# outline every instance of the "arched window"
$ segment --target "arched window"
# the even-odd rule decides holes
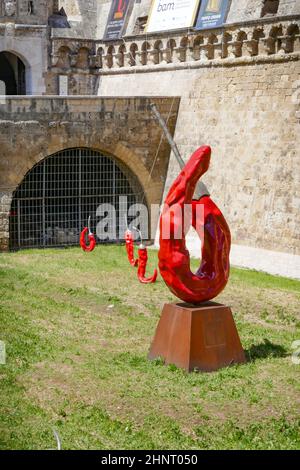
[[[5,83],[6,95],[26,95],[26,71],[25,66],[21,59],[16,55],[9,52],[4,51],[0,53],[0,80]]]

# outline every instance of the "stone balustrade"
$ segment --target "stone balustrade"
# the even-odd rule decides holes
[[[132,38],[126,38],[113,42],[78,40],[63,38],[52,38],[52,45],[51,64],[53,68],[66,71],[72,69],[84,70],[96,73],[114,72],[120,69],[135,69],[165,67],[180,65],[188,67],[198,63],[203,64],[215,61],[222,61],[259,56],[285,55],[295,53],[300,53],[300,17],[292,20],[262,22],[250,25],[229,25],[221,29],[202,31],[178,32],[136,36]]]

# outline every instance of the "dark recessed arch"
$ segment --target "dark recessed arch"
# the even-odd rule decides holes
[[[137,203],[147,204],[143,189],[137,177],[125,164],[114,157],[93,149],[83,148],[70,148],[48,156],[34,166],[25,176],[13,195],[10,217],[10,249],[15,250],[24,248],[78,245],[80,232],[87,224],[88,216],[92,217],[91,229],[96,233],[96,226],[99,220],[96,214],[97,208],[102,204],[112,204],[116,209],[116,219],[117,225],[116,238],[110,242],[118,242],[123,235],[119,230],[119,225],[124,226],[124,199],[119,198],[126,196],[128,207]],[[147,219],[145,226],[149,225]]]
[[[0,54],[0,81],[5,84],[5,95],[26,95],[26,68],[24,63],[17,55],[7,51],[2,51]]]

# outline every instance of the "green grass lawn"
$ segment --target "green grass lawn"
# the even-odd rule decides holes
[[[164,303],[175,300],[160,277],[155,285],[142,285],[137,281],[136,270],[128,265],[124,247],[101,246],[89,255],[79,249],[28,251],[0,255],[0,340],[5,341],[7,350],[7,365],[0,365],[0,449],[55,449],[53,429],[58,431],[65,449],[300,449],[300,366],[291,361],[292,342],[300,339],[300,282],[244,270],[232,269],[231,280],[225,291],[217,300],[231,306],[248,360],[247,364],[224,369],[214,373],[186,373],[173,366],[164,366],[160,361],[148,362],[147,353]],[[149,274],[157,263],[157,254],[154,250],[150,255]]]

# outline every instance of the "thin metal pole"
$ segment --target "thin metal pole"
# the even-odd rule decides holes
[[[181,170],[185,167],[185,163],[181,156],[177,146],[163,118],[159,112],[155,104],[151,102],[150,107],[152,112],[155,117],[162,128],[167,139],[175,156],[177,160]]]
[[[185,167],[185,163],[181,156],[177,146],[168,128],[166,123],[154,103],[150,103],[150,108],[154,116],[157,120],[163,130],[165,136],[168,141],[175,156],[179,165],[181,170]],[[209,196],[210,194],[208,189],[202,181],[198,181],[195,190],[194,195],[194,199],[199,199],[204,196]]]

